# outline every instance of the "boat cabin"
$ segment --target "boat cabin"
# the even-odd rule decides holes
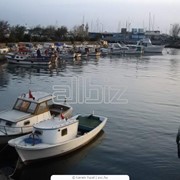
[[[13,110],[21,111],[22,112],[29,113],[33,115],[38,115],[49,111],[49,105],[50,103],[51,105],[53,96],[47,93],[43,92],[33,92],[33,96],[32,93],[28,94],[22,94],[22,96],[18,97],[15,104],[13,108]],[[50,101],[49,103],[47,102]]]
[[[34,92],[29,95],[30,94],[22,94],[22,96],[18,97],[14,106],[13,109],[16,110],[23,112],[32,114],[33,115],[38,115],[50,111],[50,114],[56,116],[63,112],[68,110],[70,108],[66,105],[61,104],[55,104],[54,105],[53,100],[55,97],[50,94],[43,92]]]
[[[136,43],[138,44],[136,45],[148,47],[146,46],[152,46],[152,43],[150,39],[149,38],[146,38],[142,39]]]
[[[48,93],[44,92],[38,92],[40,91],[36,92],[30,92],[26,94],[23,94],[17,98],[12,110],[8,110],[0,113],[0,131],[7,135],[13,132],[25,133],[31,131],[33,125],[42,121],[46,119],[50,119],[52,116],[56,116],[63,113],[66,113],[70,116],[71,116],[71,114],[72,109],[68,106],[61,104],[54,104],[53,102],[53,98],[56,98],[55,97]],[[67,112],[68,112],[68,110],[71,110],[71,111],[69,111],[69,115]]]
[[[74,119],[62,119],[57,117],[52,119],[46,120],[34,125],[33,129],[33,133],[29,136],[29,138],[24,141],[27,143],[29,139],[29,141],[34,141],[32,144],[32,145],[38,143],[43,142],[41,143],[54,144],[61,143],[75,138],[77,136],[78,132],[78,120]]]

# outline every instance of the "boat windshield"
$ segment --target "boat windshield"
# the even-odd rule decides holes
[[[19,98],[16,102],[16,104],[15,104],[13,109],[14,109],[24,112],[31,113],[31,114],[35,113],[36,107],[37,107],[37,103],[27,101],[20,99]]]

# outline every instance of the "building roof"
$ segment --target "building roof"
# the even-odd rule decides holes
[[[55,97],[53,96],[52,95],[52,94],[45,92],[38,91],[34,92],[31,92],[32,98],[31,98],[29,93],[26,93],[25,95],[25,93],[18,97],[20,99],[32,102],[40,103],[46,101],[51,100],[51,99]]]

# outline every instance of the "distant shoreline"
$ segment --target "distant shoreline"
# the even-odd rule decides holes
[[[70,41],[62,41],[60,42],[68,45],[79,45],[83,44],[81,45],[87,45],[85,44],[90,45],[100,45],[100,41],[83,41],[85,42],[78,41],[74,41],[73,43]],[[173,43],[169,43],[168,45],[168,42],[165,46],[165,48],[173,48],[180,49],[180,41],[179,43],[175,42]],[[0,48],[7,47],[8,44],[13,44],[24,43],[22,42],[10,42],[6,43],[0,43]],[[42,44],[48,42],[46,41],[44,42],[23,42],[26,43],[32,43],[33,45],[38,44]],[[55,41],[53,42],[49,42],[52,43],[56,43]]]

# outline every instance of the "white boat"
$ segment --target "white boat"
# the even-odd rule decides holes
[[[11,110],[7,110],[0,112],[0,144],[2,144],[6,143],[11,139],[31,132],[33,128],[33,125],[42,121],[45,119],[49,119],[53,116],[57,116],[62,113],[67,118],[72,116],[72,107],[68,105],[63,103],[61,104],[56,104],[52,102],[55,97],[48,93],[44,92],[36,91],[38,92],[31,92],[30,90],[30,92],[26,94],[22,94],[22,95],[18,97],[12,109]]]
[[[15,139],[10,140],[8,143],[10,146],[14,146],[21,159],[25,163],[31,162],[36,160],[40,160],[56,156],[61,156],[68,153],[73,151],[83,146],[89,142],[102,130],[105,125],[107,121],[106,117],[94,115],[90,115],[86,116],[77,115],[73,117],[68,119],[54,118],[46,120],[34,125],[32,133]]]
[[[145,39],[141,39],[141,40],[137,42],[137,46],[142,46],[144,54],[145,53],[162,53],[163,50],[165,46],[163,45],[152,45],[152,43],[150,39],[148,38],[143,38]]]
[[[141,46],[127,45],[122,44],[118,43],[111,43],[108,48],[101,48],[102,55],[103,54],[117,55],[128,54],[139,55],[143,53],[143,50]]]
[[[111,43],[111,45],[110,43],[108,48],[109,50],[109,54],[112,55],[119,55],[123,53],[129,49],[128,47],[124,46],[123,46],[119,43]]]

